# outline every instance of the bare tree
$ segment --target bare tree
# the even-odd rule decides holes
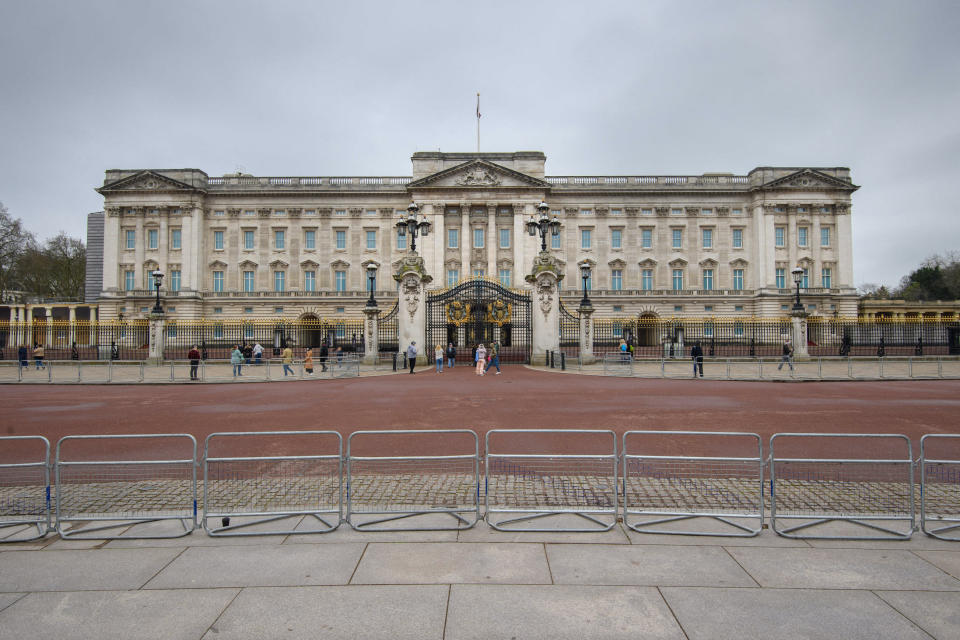
[[[62,232],[40,246],[34,245],[27,248],[21,256],[19,261],[22,287],[34,295],[46,298],[58,298],[72,300],[80,300],[84,290],[86,253],[84,243]]]
[[[0,301],[8,300],[24,290],[22,279],[21,261],[26,251],[35,245],[35,240],[32,234],[24,228],[21,220],[12,218],[9,214],[7,208],[0,202]]]

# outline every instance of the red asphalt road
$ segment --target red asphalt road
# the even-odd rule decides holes
[[[282,383],[98,386],[0,386],[0,435],[44,435],[54,448],[59,437],[78,434],[191,433],[202,449],[207,434],[220,431],[337,430],[344,436],[363,429],[471,429],[479,433],[482,452],[484,434],[491,429],[611,429],[619,435],[628,430],[748,431],[762,436],[765,455],[770,435],[780,432],[862,433],[897,433],[909,436],[918,457],[920,436],[929,433],[960,433],[960,381],[905,381],[793,383],[631,379],[554,373],[508,365],[501,376],[478,377],[466,366],[436,374],[430,368],[390,376]],[[471,453],[472,441],[456,436],[421,438],[383,436],[355,442],[357,454]],[[501,452],[608,453],[610,439],[586,439],[569,434],[551,440],[529,437],[495,441]],[[688,439],[671,437],[651,439],[649,454],[714,455],[744,452],[724,438]],[[778,455],[820,456],[847,450],[856,457],[894,452],[879,442],[835,440],[829,443],[805,441],[798,450],[778,449]],[[308,439],[288,440],[275,438],[220,449],[217,455],[280,455],[310,451]],[[149,457],[179,457],[174,441],[109,442],[113,455],[134,456],[147,449]],[[72,457],[94,459],[104,454],[103,440],[96,443],[74,442]],[[21,451],[10,441],[0,441],[0,463],[17,461]]]

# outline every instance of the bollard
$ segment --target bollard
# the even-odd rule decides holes
[[[566,370],[565,359],[565,353],[561,351],[560,355],[561,361],[561,370]]]
[[[397,355],[398,355],[395,351],[392,355],[392,368],[395,373],[397,370]]]

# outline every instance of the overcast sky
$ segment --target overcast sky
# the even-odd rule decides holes
[[[481,151],[540,150],[547,155],[547,175],[746,173],[756,166],[848,166],[861,189],[853,195],[855,282],[895,283],[930,254],[960,249],[960,225],[956,220],[960,167],[960,4],[957,0],[700,2],[671,0],[619,2],[415,2],[84,1],[6,0],[0,6],[0,202],[43,238],[62,230],[83,239],[87,212],[102,210],[102,198],[94,191],[110,168],[199,168],[214,176],[239,169],[257,175],[411,175],[409,156],[417,150],[475,151],[475,99],[481,92]]]

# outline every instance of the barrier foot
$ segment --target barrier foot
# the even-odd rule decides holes
[[[553,511],[549,512],[540,512],[512,518],[506,520],[494,522],[488,518],[487,521],[490,527],[498,531],[515,532],[519,531],[526,532],[601,532],[610,530],[616,525],[616,521],[609,524],[591,516],[581,512],[563,511]],[[570,515],[577,516],[593,523],[597,524],[599,528],[588,528],[579,529],[573,528],[551,529],[518,529],[502,528],[506,525],[538,519],[564,515]]]
[[[645,521],[641,523],[631,524],[625,520],[626,526],[634,532],[645,534],[706,536],[711,537],[755,537],[761,532],[762,528],[754,529],[730,520],[723,516],[696,514],[685,514],[654,520]],[[703,532],[667,530],[660,529],[644,530],[648,527],[668,523],[694,519],[705,518],[717,521],[746,533],[724,532]]]
[[[357,531],[414,531],[437,530],[458,530],[472,528],[476,523],[475,519],[473,523],[463,517],[456,511],[434,511],[420,511],[394,515],[388,517],[357,523],[350,522],[351,527]],[[439,528],[435,527],[394,529],[388,528],[381,529],[371,528],[381,524],[426,515],[436,515],[434,514],[448,515],[455,519],[458,525],[452,528]],[[475,513],[474,509],[469,513]],[[466,526],[458,526],[462,524]]]
[[[121,537],[128,539],[162,539],[182,537],[192,532],[195,526],[187,526],[186,522],[193,519],[188,517],[181,518],[155,518],[135,520],[128,520],[112,524],[78,529],[74,532],[66,531],[61,527],[64,522],[86,522],[86,520],[59,520],[57,532],[63,539],[117,539]],[[88,536],[89,533],[120,528],[130,528],[138,525],[166,521],[168,520],[177,520],[184,529],[183,533],[173,535],[113,536]]]
[[[815,520],[784,529],[777,529],[774,523],[774,532],[784,537],[808,538],[838,540],[858,540],[883,539],[878,537],[836,536],[796,536],[790,535],[794,532],[832,522],[841,522],[889,534],[896,539],[909,539],[912,535],[913,527],[911,526],[910,531],[905,533],[858,519],[830,517]]]
[[[0,524],[0,531],[14,527],[21,527],[26,526],[27,530],[35,526],[37,530],[37,534],[29,537],[18,537],[16,533],[11,537],[0,539],[0,544],[4,543],[27,542],[43,538],[50,531],[46,522],[28,521],[10,522]]]
[[[949,541],[958,541],[960,538],[940,535],[946,532],[960,528],[960,523],[934,529],[926,529],[926,523],[923,523],[922,530],[928,535],[937,539]]]
[[[207,527],[207,520],[222,518],[227,514],[207,514],[203,528],[210,537],[274,535],[282,535],[327,533],[336,529],[338,525],[334,525],[315,513],[288,513],[265,517],[241,523],[212,528]],[[292,530],[278,531],[236,531],[243,528],[294,518],[301,518],[305,516],[311,516],[322,523],[327,529],[296,531]],[[233,514],[225,517],[244,517]]]

